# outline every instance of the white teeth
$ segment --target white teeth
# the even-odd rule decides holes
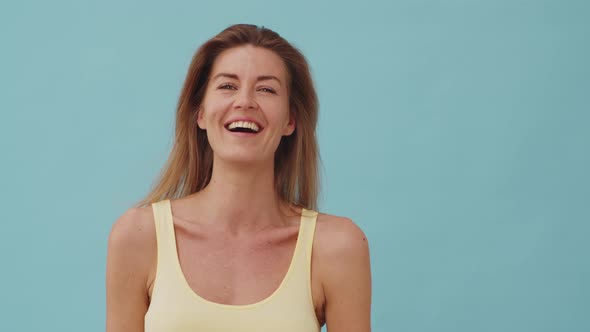
[[[252,122],[246,121],[236,121],[229,124],[228,129],[241,128],[248,128],[253,130],[256,132],[260,131],[259,130],[259,128],[257,124]]]

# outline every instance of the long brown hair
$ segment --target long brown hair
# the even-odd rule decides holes
[[[275,154],[274,167],[274,180],[276,193],[282,201],[309,209],[316,209],[319,190],[319,176],[318,172],[319,152],[316,135],[316,127],[318,115],[318,100],[307,61],[302,53],[277,33],[267,28],[246,24],[239,24],[230,26],[203,44],[197,51],[192,60],[177,104],[175,140],[170,154],[155,184],[148,195],[136,204],[136,207],[147,206],[162,199],[180,198],[201,190],[206,187],[212,177],[213,153],[205,132],[197,126],[197,113],[203,100],[212,66],[217,56],[225,50],[242,45],[251,45],[271,50],[283,59],[287,69],[290,113],[296,121],[295,131],[289,136],[283,136]]]

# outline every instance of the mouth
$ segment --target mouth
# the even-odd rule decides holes
[[[225,129],[234,134],[241,136],[253,136],[261,132],[264,128],[260,125],[254,122],[246,121],[234,121],[224,125]]]
[[[226,131],[227,130],[233,133],[244,133],[253,134],[257,134],[261,131],[254,131],[253,129],[247,128],[236,128],[230,129],[226,127]]]

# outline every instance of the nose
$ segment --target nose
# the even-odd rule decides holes
[[[236,98],[234,102],[234,107],[248,110],[249,109],[256,109],[258,105],[257,104],[251,92],[247,89],[242,89],[237,92]]]

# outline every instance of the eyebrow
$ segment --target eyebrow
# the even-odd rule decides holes
[[[276,76],[272,75],[262,75],[257,77],[257,81],[269,80],[273,79],[275,80],[282,86],[281,82]],[[217,79],[219,77],[225,77],[234,79],[239,80],[239,79],[238,75],[229,73],[219,73],[213,77],[213,80]]]

